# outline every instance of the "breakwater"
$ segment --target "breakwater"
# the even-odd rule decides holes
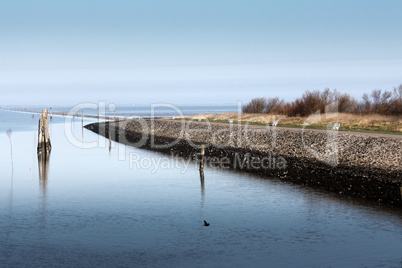
[[[85,126],[90,130],[119,142],[133,146],[173,155],[178,157],[198,159],[201,144],[205,144],[205,160],[207,165],[246,171],[268,177],[272,177],[345,195],[357,197],[398,206],[402,205],[401,197],[402,169],[402,139],[398,138],[353,134],[340,133],[333,131],[293,130],[269,127],[247,126],[232,124],[219,124],[179,120],[145,119],[133,119],[116,122],[95,123]]]

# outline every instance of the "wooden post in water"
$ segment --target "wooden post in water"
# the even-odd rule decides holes
[[[400,190],[401,198],[402,200],[402,185],[401,183]]]
[[[200,156],[201,154],[200,165],[200,170],[202,170],[204,166],[204,162],[205,150],[205,145],[201,145],[201,149]]]
[[[201,189],[202,199],[206,198],[205,197],[205,180],[203,168],[202,170],[201,168],[199,169],[200,175]]]
[[[201,145],[201,149],[200,156],[201,154],[200,161],[200,166],[199,170],[200,174],[201,190],[202,200],[203,201],[205,197],[205,180],[203,168],[204,167],[204,163],[205,159],[204,160],[205,154],[205,145]]]
[[[43,155],[47,155],[49,154],[51,150],[51,146],[49,130],[49,122],[47,109],[42,110],[42,117],[39,121],[38,132],[38,143],[37,150],[38,154],[40,153]]]
[[[84,139],[84,126],[83,123],[84,125],[83,114],[83,110],[82,112],[82,142]]]
[[[109,121],[108,127],[108,131],[109,145],[109,152],[111,149],[111,130],[110,123]]]

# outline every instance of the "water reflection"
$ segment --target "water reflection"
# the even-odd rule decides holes
[[[13,155],[12,142],[11,138],[12,132],[11,128],[6,131],[6,135],[8,136],[10,144],[11,156],[11,160],[12,174],[14,170],[13,169]]]
[[[200,177],[201,187],[201,193],[202,201],[204,204],[205,198],[205,183],[204,172],[202,168],[199,169],[200,173]]]
[[[46,154],[47,153],[39,153],[38,156],[38,163],[39,177],[41,186],[42,196],[44,197],[46,196],[47,184],[48,177],[49,165],[50,153]]]
[[[9,201],[9,213],[11,214],[12,209],[13,205],[13,194],[14,190],[13,192],[14,182],[14,174],[12,169],[11,176],[10,186]]]

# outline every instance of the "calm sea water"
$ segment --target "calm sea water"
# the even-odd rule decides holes
[[[55,117],[51,124],[52,151],[49,160],[45,166],[36,159],[37,117],[30,114],[0,111],[0,171],[0,267],[125,267],[129,266],[202,267],[402,267],[402,214],[400,210],[381,207],[269,179],[263,179],[244,174],[205,167],[203,183],[197,165],[190,163],[186,170],[180,159],[112,143],[111,151],[103,138],[82,128],[80,119],[65,125],[64,118]],[[202,226],[204,219],[211,223],[209,227]],[[13,130],[10,136],[5,132],[9,129]],[[80,148],[84,141],[87,149]],[[159,169],[153,163],[159,161]]]
[[[50,112],[50,109],[55,112],[63,113],[67,114],[69,111],[74,113],[75,109],[78,109],[78,114],[81,115],[82,111],[88,115],[98,115],[98,114],[110,116],[135,117],[139,116],[142,117],[149,117],[152,115],[159,117],[171,117],[184,115],[189,116],[200,114],[211,114],[222,113],[237,112],[241,108],[241,104],[237,105],[209,106],[206,105],[202,106],[190,106],[180,105],[178,106],[166,103],[157,103],[146,106],[130,105],[132,106],[122,105],[116,105],[111,103],[101,102],[97,103],[81,103],[74,106],[64,107],[57,106],[53,107],[46,107]],[[41,111],[45,108],[42,106],[30,106],[16,107],[10,106],[8,107],[2,107],[6,110],[31,111]]]

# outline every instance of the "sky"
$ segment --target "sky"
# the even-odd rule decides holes
[[[400,16],[402,1],[398,0],[307,0],[303,1],[237,0],[73,0],[65,1],[43,0],[22,0],[16,1],[0,0],[0,105],[73,105],[83,102],[105,101],[109,103],[146,105],[152,103],[165,103],[193,105],[200,104],[235,104],[239,101],[246,102],[255,97],[279,97],[291,102],[305,91],[329,88],[350,94],[359,99],[365,93],[377,89],[389,90],[402,84],[402,21]]]

